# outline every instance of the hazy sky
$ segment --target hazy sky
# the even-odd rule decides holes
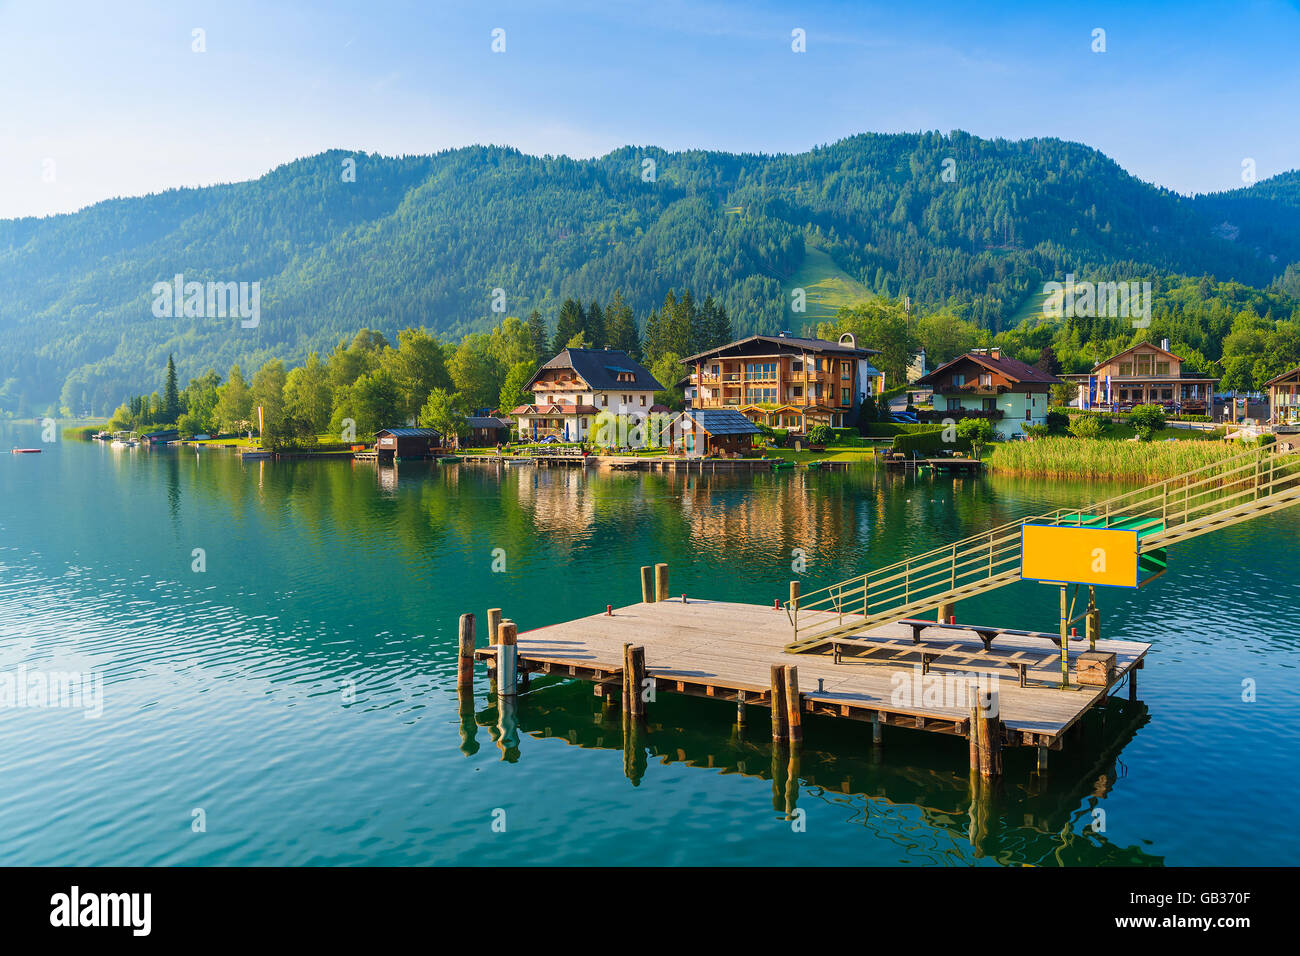
[[[425,3],[372,0],[339,3],[245,2],[0,0],[0,218],[69,211],[105,198],[256,177],[279,164],[333,147],[401,155],[484,142],[513,145],[527,152],[595,156],[624,144],[792,153],[863,131],[966,130],[985,137],[1057,136],[1094,145],[1140,178],[1187,193],[1241,186],[1243,158],[1254,158],[1259,179],[1300,165],[1300,10],[1285,2],[1096,4],[911,2],[901,3],[630,2]],[[806,31],[806,53],[791,51],[793,29]],[[1092,52],[1094,28],[1105,29],[1106,53]],[[491,51],[493,28],[505,30],[505,52]],[[193,52],[195,28],[205,31],[206,52]]]

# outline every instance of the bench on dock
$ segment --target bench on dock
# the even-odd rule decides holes
[[[980,638],[986,651],[991,650],[992,641],[999,636],[1014,636],[1040,638],[1050,641],[1060,648],[1060,637],[1056,634],[989,626],[970,625],[911,619],[907,619],[899,622],[912,628],[913,644],[921,644],[921,633],[924,629],[934,628],[975,632]]]
[[[853,660],[866,664],[920,664],[924,675],[933,669],[964,672],[972,670],[991,671],[1006,667],[1016,673],[1020,687],[1029,687],[1028,673],[1031,668],[1051,666],[1060,660],[1055,652],[1042,656],[1021,649],[1004,656],[993,656],[991,650],[976,652],[962,649],[961,644],[952,644],[945,648],[921,649],[914,645],[901,645],[897,642],[855,639],[845,639],[832,642],[834,664],[844,663],[844,648],[853,648],[864,652],[852,655]]]

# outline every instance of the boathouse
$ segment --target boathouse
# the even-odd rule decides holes
[[[469,416],[466,421],[469,433],[466,443],[472,447],[481,447],[492,446],[498,443],[505,443],[509,441],[512,424],[510,420],[491,416]]]
[[[753,450],[753,438],[762,430],[739,410],[714,408],[700,409],[692,408],[684,411],[674,422],[675,443],[688,454],[733,456],[750,454]]]
[[[409,458],[428,458],[442,448],[443,440],[441,433],[434,429],[413,427],[398,427],[379,430],[376,434],[376,451],[379,461]]]
[[[164,445],[179,440],[180,436],[179,431],[175,429],[162,430],[145,433],[140,436],[140,443],[148,445]]]

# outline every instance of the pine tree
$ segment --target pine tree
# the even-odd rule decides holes
[[[641,356],[641,344],[634,316],[631,309],[624,301],[620,291],[616,291],[605,313],[606,325],[606,343],[610,348],[622,350],[635,359]]]
[[[546,322],[538,310],[533,310],[528,321],[529,330],[536,356],[536,361],[540,365],[552,357],[549,353],[550,342],[548,338]]]
[[[173,356],[169,354],[166,373],[162,413],[164,420],[169,423],[174,423],[181,413],[177,376]]]
[[[645,324],[641,359],[644,363],[652,365],[665,350],[665,322],[656,311],[652,310],[646,320]]]
[[[588,340],[593,348],[601,348],[608,345],[606,319],[598,302],[593,300],[585,313],[585,328]]]
[[[552,354],[557,354],[565,349],[569,341],[576,335],[585,331],[585,314],[580,303],[576,299],[568,298],[562,304],[556,325]]]

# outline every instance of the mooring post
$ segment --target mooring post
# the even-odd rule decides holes
[[[669,596],[668,587],[668,565],[664,563],[654,565],[655,595],[655,601],[667,601]]]
[[[461,615],[459,620],[457,690],[469,689],[472,694],[473,680],[473,670],[475,643],[475,616],[471,613]]]
[[[516,626],[513,621],[503,620],[498,627],[497,664],[498,697],[514,697],[516,693],[517,666]]]
[[[626,715],[631,713],[631,701],[634,693],[633,672],[631,661],[631,651],[632,645],[624,642],[623,649],[622,683],[621,706],[622,712]]]
[[[883,730],[879,711],[875,711],[872,717],[872,733],[873,745],[880,746],[883,741]]]
[[[1141,667],[1143,661],[1137,661],[1130,667],[1129,686],[1129,702],[1136,702],[1138,698],[1138,671]]]
[[[797,611],[799,606],[799,601],[801,593],[801,586],[799,580],[791,580],[789,583],[789,602],[791,609]]]
[[[642,566],[640,570],[641,576],[642,599],[643,603],[654,603],[655,597],[653,575],[653,566]]]
[[[782,665],[771,665],[770,683],[772,726],[773,741],[784,741],[788,738],[785,696],[785,688],[784,669]]]
[[[787,665],[783,668],[784,677],[788,732],[791,743],[802,742],[802,699],[799,689],[797,665]]]
[[[738,729],[743,730],[746,725],[746,710],[745,706],[746,694],[745,690],[739,690],[737,696],[737,712],[736,721]]]
[[[489,608],[487,611],[487,641],[489,646],[495,646],[498,642],[497,632],[502,618],[502,610],[499,608]]]
[[[1099,613],[1096,603],[1096,589],[1094,585],[1089,585],[1088,606],[1085,629],[1089,643],[1090,651],[1095,651],[1099,627]]]
[[[1036,769],[1038,774],[1046,774],[1048,767],[1048,747],[1041,744],[1037,748],[1037,762]]]
[[[937,622],[942,624],[953,623],[955,620],[955,603],[942,603],[939,607],[937,613]]]
[[[644,692],[646,683],[645,650],[643,646],[633,646],[629,650],[632,678],[630,712],[633,717],[640,718],[644,716],[646,710]]]
[[[996,690],[987,695],[987,703],[981,714],[981,729],[979,737],[980,747],[980,770],[982,778],[991,779],[1002,776],[1003,766],[1001,747],[1002,723],[997,715],[1001,711],[997,706]]]
[[[968,734],[969,756],[969,768],[972,773],[977,772],[980,767],[979,729],[980,717],[979,691],[976,686],[968,686],[968,699],[970,711]]]

